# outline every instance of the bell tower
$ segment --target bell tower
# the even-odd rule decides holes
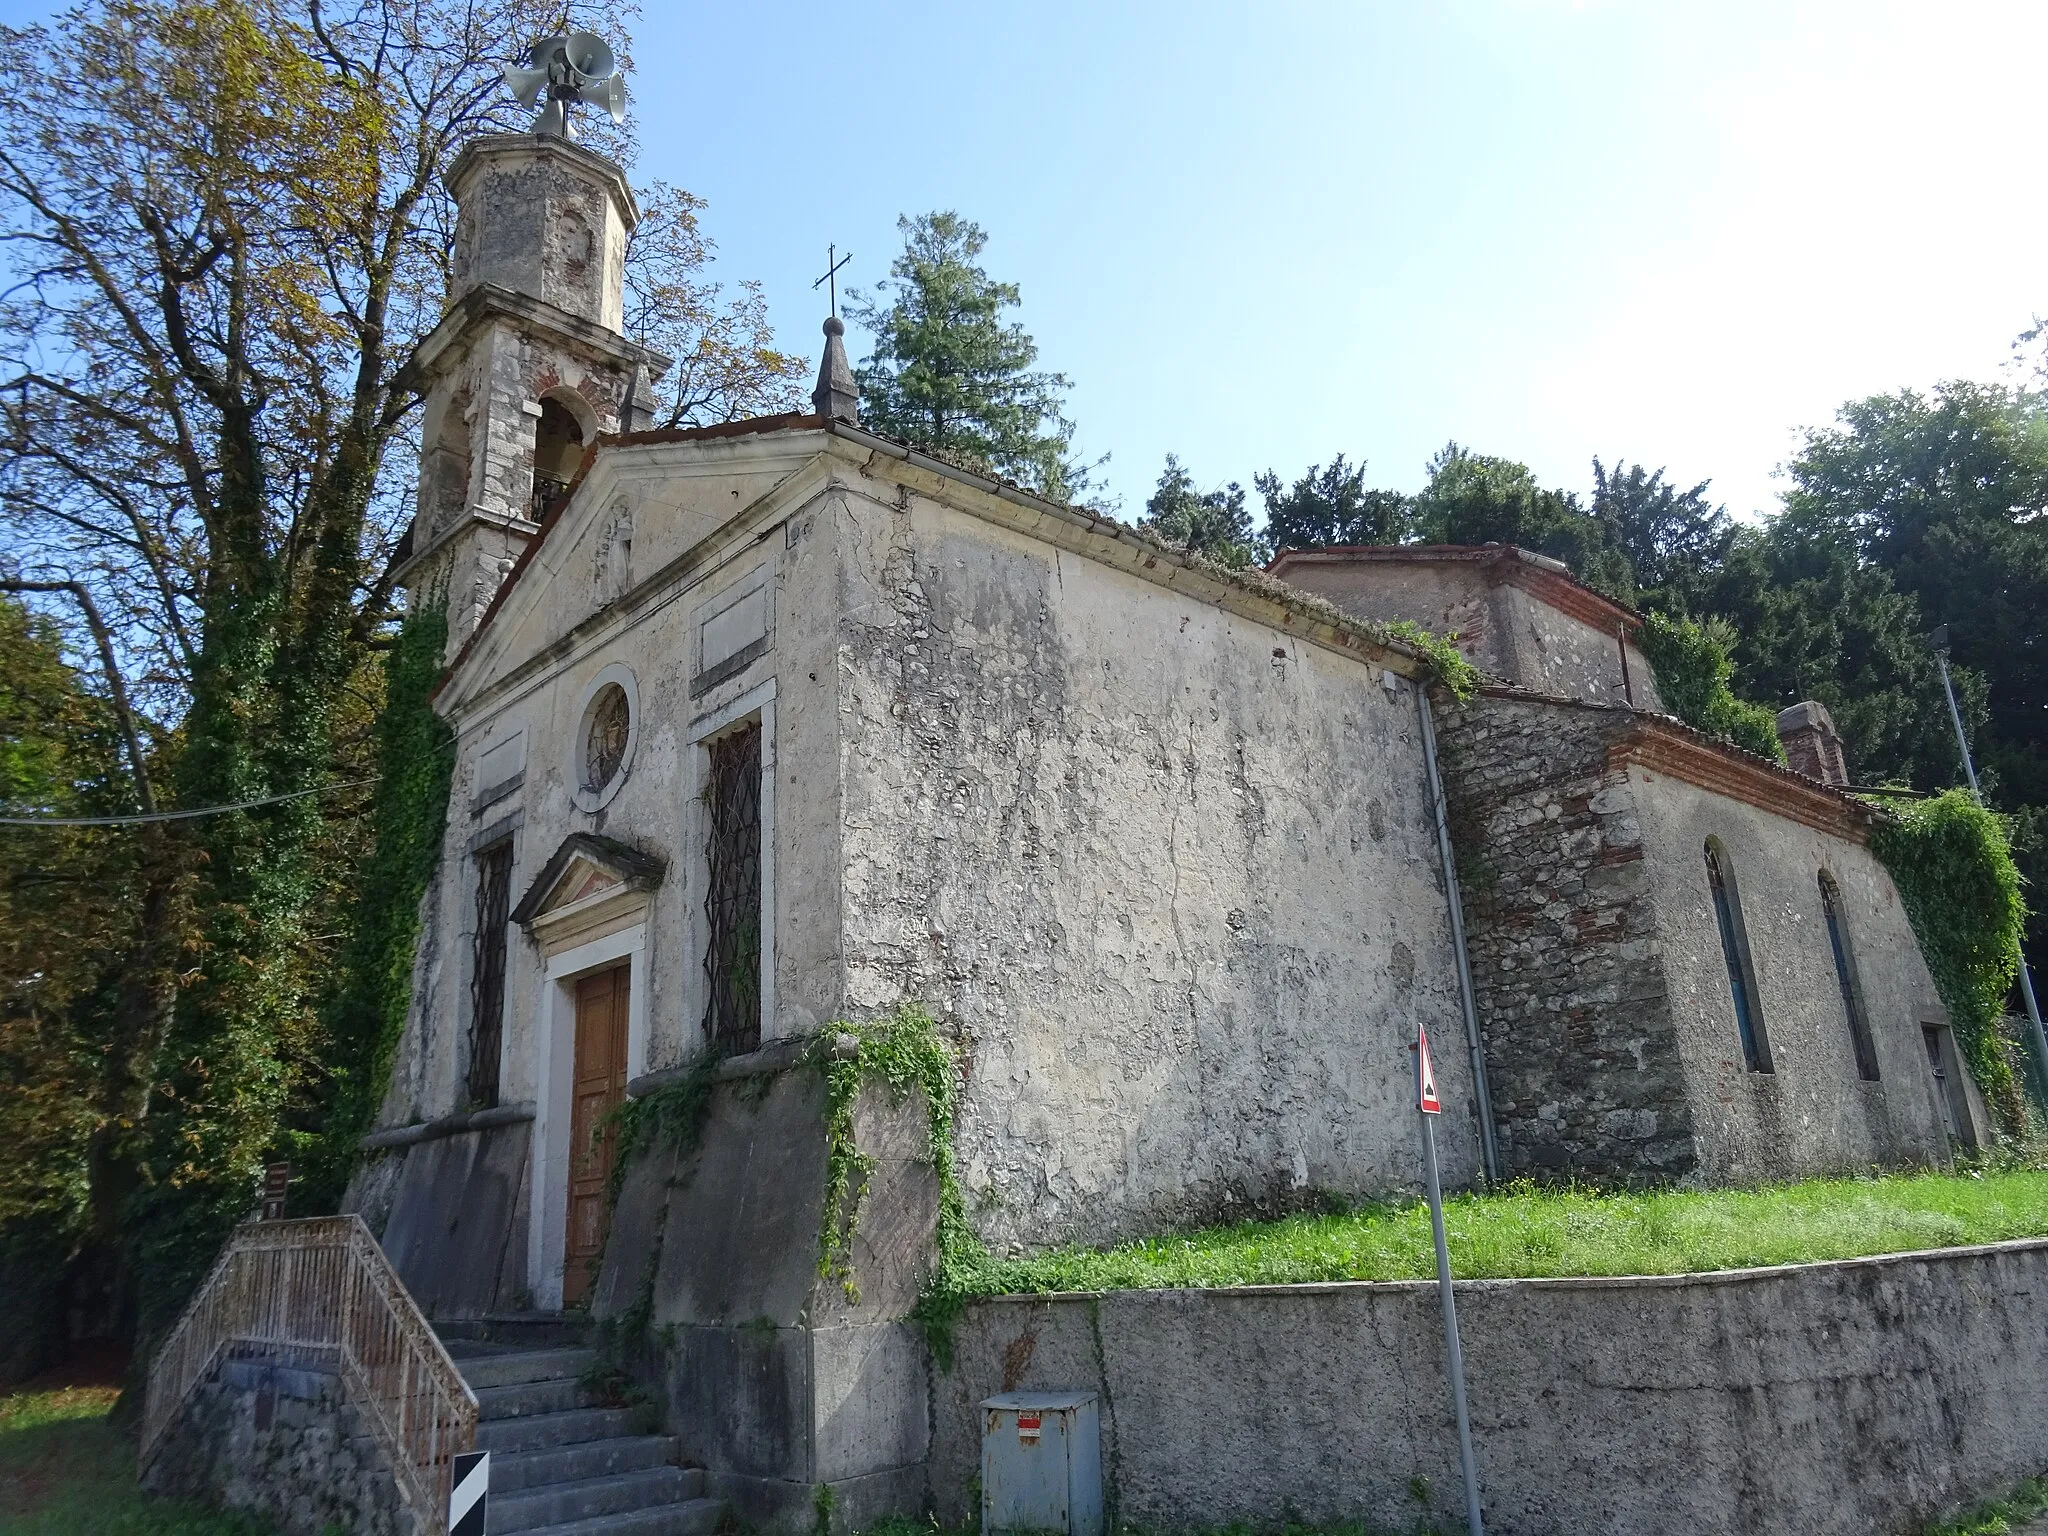
[[[568,486],[598,435],[643,430],[651,423],[652,389],[671,361],[623,335],[624,264],[628,240],[640,214],[620,167],[554,133],[483,136],[464,148],[447,180],[458,211],[447,314],[413,356],[425,396],[417,512],[401,548],[396,578],[413,603],[446,602],[450,659],[474,632],[503,580]]]

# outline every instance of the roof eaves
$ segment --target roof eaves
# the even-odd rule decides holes
[[[1613,715],[1628,732],[1657,733],[1713,751],[1737,766],[1766,772],[1795,790],[1821,794],[1838,802],[1852,814],[1871,823],[1886,819],[1890,813],[1846,789],[1806,776],[1773,759],[1766,758],[1724,738],[1701,731],[1677,717],[1632,706],[1543,693],[1509,684],[1488,682],[1479,688],[1480,695]]]
[[[1169,542],[1146,529],[1039,495],[1014,482],[934,456],[915,446],[836,419],[825,424],[831,434],[856,445],[883,452],[922,469],[965,484],[1026,509],[1067,521],[1080,531],[1089,532],[1143,549],[1151,562],[1161,559],[1191,572],[1239,588],[1382,651],[1394,653],[1415,664],[1416,675],[1427,676],[1430,658],[1389,632],[1384,624],[1359,618],[1256,567],[1240,569],[1225,566]]]

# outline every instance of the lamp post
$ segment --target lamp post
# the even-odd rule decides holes
[[[1944,622],[1930,633],[1929,642],[1936,660],[1970,791],[1981,806],[1982,796],[1948,668],[1949,626]],[[2021,989],[2029,1020],[2037,1083],[2043,1096],[2044,1103],[2048,1103],[2048,1043],[2022,943],[2020,951],[2018,972]]]

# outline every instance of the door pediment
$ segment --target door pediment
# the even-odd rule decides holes
[[[578,832],[565,838],[510,914],[512,920],[534,934],[575,918],[580,919],[619,904],[644,902],[644,894],[660,884],[666,869],[662,859],[621,841],[595,834]]]

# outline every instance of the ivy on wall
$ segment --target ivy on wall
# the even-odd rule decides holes
[[[938,1181],[939,1202],[934,1269],[916,1312],[942,1362],[950,1362],[950,1326],[962,1307],[987,1288],[978,1279],[996,1263],[968,1222],[955,1167],[953,1138],[959,1076],[957,1053],[926,1009],[912,1002],[881,1020],[829,1023],[813,1039],[801,1062],[822,1074],[826,1088],[824,1123],[826,1174],[820,1224],[818,1272],[822,1279],[840,1283],[850,1302],[860,1297],[852,1262],[852,1242],[876,1163],[857,1144],[853,1112],[863,1087],[878,1085],[899,1105],[914,1091],[923,1095],[927,1119],[927,1152]],[[609,1120],[620,1134],[610,1196],[616,1202],[630,1165],[662,1143],[674,1146],[687,1156],[701,1140],[721,1057],[707,1051],[678,1079],[649,1094],[624,1102]]]
[[[1481,682],[1480,674],[1455,646],[1455,637],[1438,636],[1412,621],[1400,620],[1382,624],[1388,638],[1418,654],[1433,679],[1448,689],[1460,703],[1469,703]]]
[[[827,1090],[825,1129],[827,1153],[826,1190],[821,1224],[819,1274],[827,1280],[838,1279],[852,1302],[860,1295],[851,1265],[851,1243],[875,1162],[856,1145],[853,1117],[855,1103],[864,1085],[879,1084],[899,1105],[913,1089],[922,1093],[926,1104],[928,1151],[939,1185],[938,1253],[940,1270],[967,1245],[986,1256],[967,1223],[954,1163],[953,1130],[958,1078],[957,1055],[927,1011],[915,1003],[902,1005],[890,1018],[863,1023],[837,1023],[827,1027],[814,1044],[809,1058],[825,1075]]]
[[[1964,1059],[2005,1136],[2025,1134],[2026,1116],[2014,1046],[2000,1029],[2005,1000],[2017,974],[2025,905],[2004,822],[1963,789],[1953,789],[1935,798],[1893,807],[1893,816],[1873,830],[1870,846],[1897,885]]]
[[[373,800],[374,848],[361,873],[356,923],[342,955],[339,983],[325,1010],[333,1098],[323,1133],[306,1150],[302,1199],[310,1210],[331,1209],[338,1203],[355,1159],[357,1142],[370,1126],[385,1092],[409,1004],[421,902],[440,858],[453,773],[454,733],[433,710],[428,697],[441,672],[447,631],[444,610],[429,606],[406,615],[386,660],[386,701],[376,726],[378,781]]]
[[[1703,623],[1654,613],[1646,615],[1635,640],[1652,667],[1665,708],[1696,730],[1722,738],[1771,761],[1785,762],[1784,750],[1776,731],[1776,716],[1770,709],[1738,699],[1730,689],[1735,631],[1723,620],[1711,619]]]

